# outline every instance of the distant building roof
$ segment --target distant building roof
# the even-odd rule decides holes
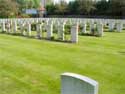
[[[38,14],[38,13],[37,9],[26,9],[25,12],[27,14]]]

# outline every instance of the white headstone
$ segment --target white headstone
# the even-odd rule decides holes
[[[31,24],[29,23],[25,24],[27,25],[27,36],[31,36]]]
[[[102,37],[103,35],[103,24],[102,23],[98,23],[97,25],[97,29],[98,33],[97,36]]]
[[[98,94],[98,82],[94,81],[94,80],[87,77],[72,73],[65,73],[61,75],[62,85],[61,90],[61,94]]]
[[[13,21],[13,25],[12,29],[13,27],[13,32],[16,33],[17,31],[17,22],[15,21]]]
[[[48,28],[49,23],[50,25],[51,20],[47,19],[46,21],[45,19],[44,26],[45,26],[44,29],[47,30]]]
[[[112,22],[109,22],[109,30],[112,31],[114,30],[114,26],[115,26],[114,22],[110,21]]]
[[[119,22],[118,24],[117,22],[117,27],[116,27],[118,32],[121,32],[123,27],[123,24]]]
[[[83,26],[82,33],[86,33],[86,28],[87,30],[86,26],[87,27],[86,23],[83,23]]]
[[[79,26],[77,22],[76,24],[74,24],[71,28],[71,42],[73,43],[77,43],[78,41],[78,32]]]
[[[6,23],[7,33],[10,33],[11,31],[11,26],[10,22],[8,22]]]
[[[26,35],[27,26],[25,21],[21,23],[21,33],[22,35]]]
[[[2,32],[6,31],[5,24],[5,22],[2,22]]]
[[[90,34],[94,34],[95,26],[95,24],[92,20],[90,23]]]
[[[25,31],[24,33],[26,26],[25,28],[25,24],[26,23],[22,22],[20,24],[20,29],[21,35],[25,35]]]
[[[38,23],[36,27],[37,29],[37,38],[41,38],[41,33],[42,35],[41,31],[42,33],[42,27],[41,23]]]
[[[64,22],[60,23],[58,25],[58,39],[65,40],[64,38],[65,26],[66,23]]]
[[[48,25],[47,26],[47,39],[51,39],[53,36],[53,21],[49,21]]]

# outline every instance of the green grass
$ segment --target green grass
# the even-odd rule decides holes
[[[124,94],[125,92],[125,31],[121,33],[107,32],[106,32],[104,37],[100,38],[96,37],[84,36],[80,36],[79,39],[79,43],[77,44],[54,42],[43,40],[30,39],[23,37],[8,35],[4,34],[0,34],[0,94],[60,94],[60,74],[66,72],[71,72],[76,73],[87,76],[99,82],[99,94]]]

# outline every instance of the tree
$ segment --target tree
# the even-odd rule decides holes
[[[102,1],[98,1],[95,5],[96,11],[95,9],[96,15],[104,15],[109,14],[109,10],[110,6],[109,2],[106,0],[100,0]]]
[[[79,4],[79,13],[82,14],[90,14],[91,11],[95,9],[93,0],[78,0]]]
[[[68,5],[68,10],[69,14],[79,14],[79,10],[78,5],[79,7],[79,2],[77,1],[72,1],[74,2],[70,2]]]
[[[46,6],[47,14],[50,15],[55,14],[55,10],[57,10],[57,9],[56,5],[52,4],[50,4]]]
[[[57,7],[55,11],[57,14],[61,14],[64,15],[67,11],[67,3],[65,1],[61,1],[59,5],[58,3],[56,6]]]
[[[111,15],[117,16],[121,16],[124,15],[125,4],[125,0],[109,0],[110,6],[111,6],[109,10],[110,10]]]
[[[17,16],[18,12],[18,4],[13,0],[0,0],[0,17],[4,18],[13,17]]]

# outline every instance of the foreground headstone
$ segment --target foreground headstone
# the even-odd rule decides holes
[[[95,81],[87,77],[72,73],[65,73],[61,75],[62,85],[61,94],[98,94],[98,82]]]

